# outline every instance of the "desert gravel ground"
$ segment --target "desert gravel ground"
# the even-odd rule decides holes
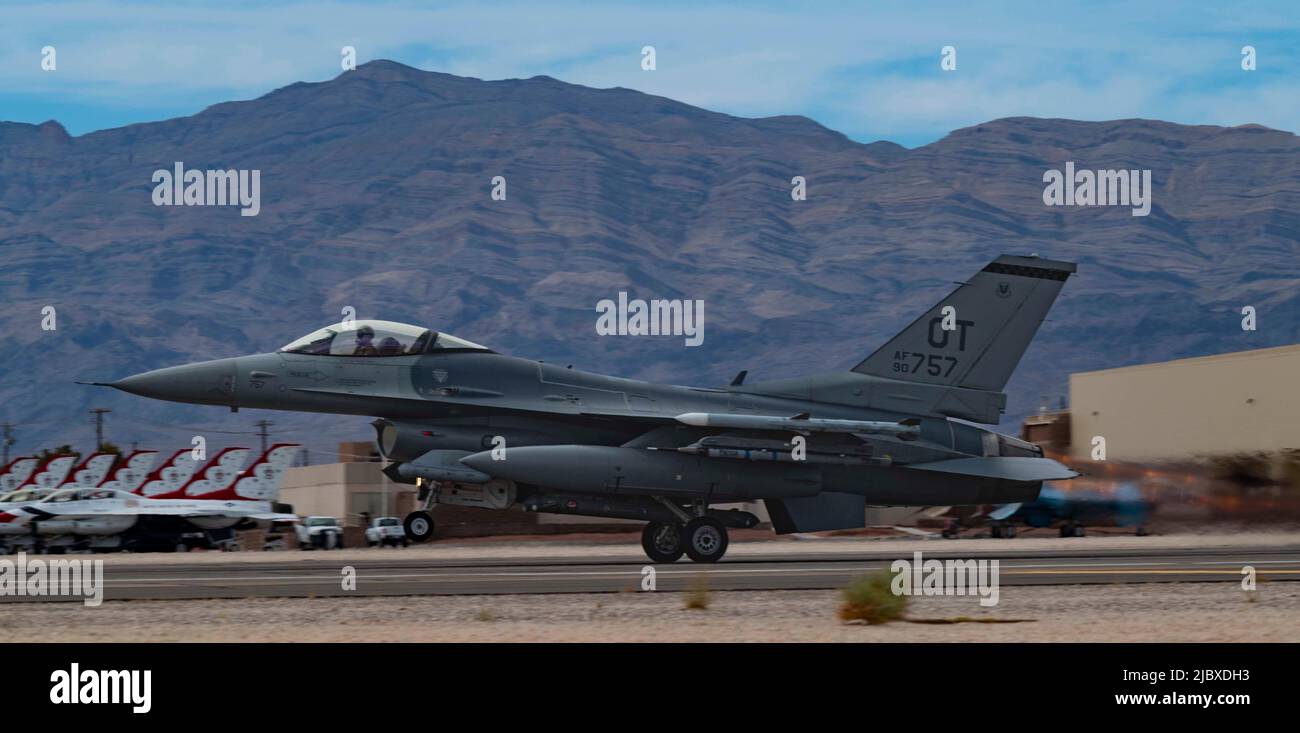
[[[847,625],[836,620],[837,591],[711,592],[706,610],[686,610],[684,593],[664,591],[566,595],[261,599],[183,601],[110,601],[95,609],[71,603],[28,603],[0,605],[0,642],[183,642],[594,642],[733,641],[750,642],[1057,641],[1300,642],[1300,583],[1261,583],[1258,590],[1247,594],[1236,582],[1105,585],[1002,587],[999,606],[987,610],[973,597],[912,598],[906,615],[917,619],[972,618],[1025,619],[1022,623],[933,625],[899,622],[876,626]]]

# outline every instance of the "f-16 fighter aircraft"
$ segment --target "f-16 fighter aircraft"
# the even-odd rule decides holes
[[[271,353],[190,364],[131,376],[106,386],[152,398],[200,404],[373,416],[390,478],[419,485],[423,508],[405,517],[407,536],[422,542],[433,535],[432,507],[440,503],[643,520],[642,547],[655,562],[673,562],[684,553],[697,562],[717,562],[726,552],[729,528],[753,527],[759,520],[753,513],[715,508],[717,504],[763,500],[778,534],[862,527],[866,505],[938,505],[1028,502],[1037,497],[1043,482],[1077,476],[1033,445],[968,423],[996,423],[1005,405],[1004,386],[1075,265],[1046,259],[1001,255],[851,370],[746,385],[742,375],[722,388],[674,386],[617,378],[509,356],[446,333],[400,323],[356,320],[322,328]]]
[[[118,535],[130,529],[143,518],[176,520],[206,530],[230,528],[248,519],[256,522],[297,521],[297,515],[275,511],[270,498],[237,497],[225,500],[199,499],[151,499],[122,490],[98,488],[71,488],[57,490],[38,501],[9,507],[0,512],[0,524],[10,528],[20,528],[38,522],[42,532],[47,534]]]

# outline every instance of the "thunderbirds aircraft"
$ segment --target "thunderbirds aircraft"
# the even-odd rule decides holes
[[[642,546],[652,561],[673,562],[684,553],[697,562],[716,562],[726,551],[729,528],[752,527],[760,520],[750,512],[713,508],[716,504],[763,500],[777,533],[862,527],[866,504],[914,506],[1032,502],[1045,481],[1071,478],[1078,474],[1048,458],[1035,445],[972,425],[997,423],[1006,401],[1002,389],[1075,265],[1044,258],[1001,255],[850,371],[746,384],[743,373],[721,389],[664,385],[595,374],[507,355],[439,331],[387,321],[351,321],[320,329],[270,353],[189,364],[136,375],[105,385],[145,397],[199,404],[373,416],[389,477],[419,485],[423,508],[405,517],[408,536],[422,542],[434,533],[430,510],[438,503],[582,515],[645,520]]]
[[[96,453],[87,459],[69,481],[54,488],[29,485],[0,497],[0,546],[7,550],[30,548],[37,550],[81,547],[97,550],[126,549],[171,549],[198,544],[206,547],[230,538],[236,526],[298,519],[275,503],[286,471],[301,446],[277,443],[241,472],[249,449],[228,447],[204,463],[192,459],[190,450],[180,450],[156,470],[148,471],[157,455],[154,451],[138,451],[123,459],[110,475],[112,461],[104,462]]]

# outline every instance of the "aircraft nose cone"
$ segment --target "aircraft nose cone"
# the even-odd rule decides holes
[[[235,359],[231,358],[197,363],[155,370],[135,375],[113,382],[110,386],[129,393],[150,398],[189,403],[226,405],[233,404],[235,391]]]

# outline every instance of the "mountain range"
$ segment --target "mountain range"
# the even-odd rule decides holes
[[[1300,342],[1300,137],[1253,125],[1229,128],[1138,119],[1091,121],[1014,117],[963,128],[920,148],[857,142],[804,117],[739,118],[626,89],[593,89],[543,77],[483,82],[376,60],[323,83],[295,83],[256,99],[218,104],[192,116],[71,136],[57,123],[0,123],[0,325],[9,347],[0,352],[0,421],[14,424],[20,453],[64,442],[92,448],[89,408],[109,407],[107,438],[160,448],[187,445],[192,434],[207,434],[210,444],[250,444],[253,420],[272,418],[274,438],[302,442],[322,461],[337,440],[369,437],[363,419],[243,412],[161,403],[73,383],[78,379],[103,380],[194,360],[272,350],[355,309],[357,316],[418,323],[514,354],[622,376],[705,386],[723,385],[742,368],[755,380],[850,368],[985,263],[1003,252],[1077,261],[1080,265],[1010,383],[1005,433],[1041,404],[1062,399],[1071,372]],[[632,298],[678,298],[705,301],[705,342],[691,348],[679,337],[597,336],[596,303],[622,291]],[[1150,215],[1133,217],[1131,208],[1044,206],[1044,172],[1070,163],[1079,169],[1150,169],[1153,186]],[[180,162],[192,169],[260,170],[261,206],[256,217],[229,206],[154,206],[152,174]],[[1256,308],[1258,330],[1242,331],[1242,307]],[[42,309],[53,306],[57,328],[42,330]],[[790,196],[796,175],[806,182],[806,200]],[[505,201],[491,197],[496,176],[505,177]]]

